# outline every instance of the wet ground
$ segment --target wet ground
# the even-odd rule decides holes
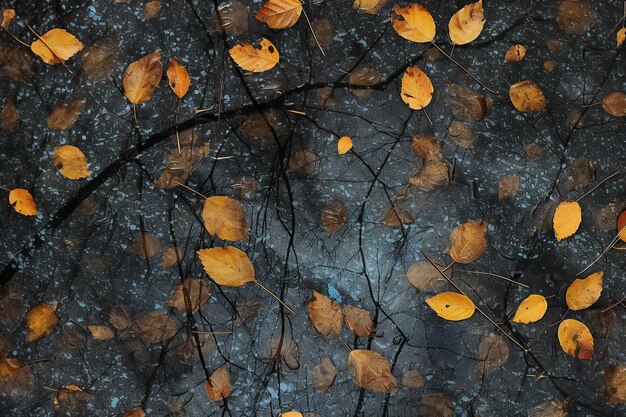
[[[606,370],[626,361],[624,306],[602,312],[625,296],[623,251],[611,250],[590,269],[605,272],[603,296],[591,309],[568,313],[563,294],[576,273],[598,257],[616,234],[615,218],[626,207],[625,178],[619,174],[582,199],[583,222],[576,236],[557,243],[551,228],[551,215],[558,201],[577,198],[607,176],[625,167],[625,118],[611,117],[598,103],[609,93],[626,90],[626,58],[611,29],[623,15],[622,1],[593,1],[589,28],[578,35],[568,34],[556,22],[557,1],[487,1],[485,30],[473,44],[454,48],[453,57],[497,94],[489,93],[457,66],[427,45],[411,43],[399,37],[390,26],[391,3],[374,15],[354,10],[351,1],[311,1],[304,4],[326,53],[322,56],[303,17],[293,28],[274,32],[253,17],[262,2],[231,3],[189,0],[164,1],[156,17],[145,20],[143,0],[7,1],[2,2],[40,32],[63,26],[87,46],[64,66],[49,66],[30,54],[16,75],[5,69],[0,74],[0,107],[14,102],[20,116],[16,130],[0,129],[0,186],[31,189],[40,211],[36,219],[16,214],[7,203],[0,207],[0,273],[3,289],[0,322],[5,356],[18,358],[29,366],[33,381],[12,385],[0,404],[6,416],[90,415],[113,416],[141,406],[149,416],[274,416],[294,409],[312,416],[524,416],[548,400],[567,408],[570,416],[620,416],[626,413],[624,404],[609,404],[604,385]],[[417,291],[407,280],[407,270],[426,253],[445,266],[451,261],[446,249],[451,229],[472,219],[488,222],[488,251],[474,263],[453,268],[453,277],[478,305],[531,351],[525,352],[506,339],[485,339],[503,334],[479,314],[463,322],[445,322],[424,304],[430,290]],[[205,196],[226,195],[243,202],[252,235],[248,243],[236,244],[252,258],[258,280],[297,312],[294,316],[258,287],[220,288],[208,279],[194,251],[225,244],[204,231],[201,215],[203,198],[181,187],[167,187],[167,170]],[[173,57],[187,67],[193,83],[178,112],[179,136],[190,160],[167,160],[176,153],[175,117],[177,102],[164,79],[150,102],[137,107],[137,129],[120,84],[128,63],[159,49],[165,64]],[[306,309],[313,290],[370,312],[376,324],[376,338],[356,337],[344,327],[342,338],[324,338],[311,326]],[[94,341],[86,325],[105,325],[121,307],[131,319],[159,310],[172,317],[176,335],[158,343],[146,343],[131,327],[106,341]],[[387,358],[400,386],[388,395],[358,389],[346,365],[349,349],[372,349]],[[408,183],[424,162],[410,150],[413,135],[434,135],[450,168],[451,184],[425,191]],[[262,35],[272,41],[281,52],[281,66],[261,74],[240,73],[225,51],[236,43],[257,41]],[[460,117],[450,98],[450,84],[468,87],[491,103],[485,117],[464,122],[473,133],[473,146],[449,134],[451,123]],[[595,338],[595,356],[590,362],[566,357],[555,336],[558,323],[565,314],[588,324]],[[427,111],[412,111],[399,99],[400,79],[408,64],[417,65],[430,76],[436,91]],[[212,292],[208,302],[193,317],[166,306],[175,286],[187,277],[203,278]],[[50,162],[53,149],[63,143],[78,146],[89,159],[92,176],[75,182],[62,177]],[[25,342],[24,312],[38,303],[56,301],[59,324],[52,334],[34,343]],[[508,84],[526,79],[537,81],[546,93],[549,109],[538,113],[520,113],[508,102]],[[549,296],[549,311],[541,322],[522,327],[509,321],[518,303],[531,292]],[[45,119],[56,103],[84,99],[85,106],[70,130],[49,130]],[[446,22],[465,2],[424,1],[438,24],[437,44],[449,54]],[[214,369],[227,366],[234,389],[226,401],[210,401],[203,384]],[[340,200],[347,209],[345,225],[330,236],[320,220],[325,205]],[[324,393],[316,392],[312,373],[323,358],[330,358],[339,373]],[[90,395],[54,406],[55,389],[74,384]],[[399,228],[382,221],[391,205],[409,213],[413,221]],[[521,63],[502,63],[509,46],[525,44],[527,55]],[[518,177],[519,191],[499,199],[501,178]],[[180,248],[179,266],[163,267],[162,256],[172,245]],[[88,69],[84,55],[94,44],[107,60]],[[346,134],[354,140],[353,152],[337,156],[336,140]],[[497,273],[530,286],[529,290],[495,277],[465,273],[461,270]],[[223,35],[216,18],[216,2],[231,20]],[[0,33],[3,52],[21,48],[8,34]],[[34,40],[22,23],[12,29],[22,39]],[[499,354],[485,353],[485,340],[497,340]]]

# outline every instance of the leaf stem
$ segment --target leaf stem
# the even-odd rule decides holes
[[[180,186],[206,199],[208,199],[208,197],[207,197],[190,187],[184,184],[174,180],[173,183],[174,183]]]
[[[601,185],[605,182],[617,175],[621,173],[620,172],[619,170],[608,176],[602,180],[592,188],[577,199],[576,202],[577,202],[591,193]]]
[[[468,70],[464,67],[457,61],[440,48],[435,42],[431,41],[431,44],[441,53],[468,75],[485,89],[491,93],[496,96],[498,96],[498,94],[488,87]]]
[[[292,309],[279,298],[268,289],[257,281],[253,281],[262,289],[275,299],[284,307],[293,314],[296,315],[296,312]]]
[[[485,275],[499,278],[507,281],[517,285],[528,289],[529,287],[528,285],[524,284],[501,275],[489,272],[475,271],[459,270],[459,272],[474,274]]]
[[[310,21],[308,16],[304,8],[302,10],[308,25],[310,29],[314,39],[319,49],[323,56],[325,56],[325,54],[322,47],[321,46],[313,29]]]

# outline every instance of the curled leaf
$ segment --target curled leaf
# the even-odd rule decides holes
[[[426,300],[426,302],[437,314],[439,316],[447,320],[454,321],[460,321],[470,318],[474,313],[476,307],[472,301],[466,296],[462,294],[451,292],[443,292],[432,297]]]
[[[20,188],[16,188],[9,192],[9,203],[17,213],[27,216],[36,216],[38,212],[35,202],[31,194],[28,190]]]
[[[412,109],[419,110],[428,106],[432,99],[434,88],[430,79],[421,69],[415,66],[409,66],[402,78],[401,95],[402,100]]]
[[[557,240],[560,241],[575,234],[581,224],[582,218],[582,212],[579,203],[575,201],[563,201],[556,208],[553,219],[553,227]]]
[[[569,356],[580,359],[591,360],[593,356],[594,348],[594,342],[593,337],[588,327],[580,321],[573,319],[566,319],[560,323],[558,330],[558,336],[559,342],[564,352]]]
[[[365,350],[355,349],[350,352],[348,359],[348,365],[353,378],[358,387],[378,392],[388,393],[394,390],[397,386],[397,382],[391,371],[391,367],[386,359],[378,353],[370,350]]]
[[[585,309],[594,304],[600,297],[603,287],[603,272],[597,272],[591,274],[584,279],[576,279],[568,288],[566,292],[566,302],[569,309],[575,311]]]
[[[254,72],[262,72],[272,69],[279,61],[279,53],[274,45],[267,38],[262,38],[259,44],[259,48],[255,48],[252,44],[246,43],[235,46],[229,50],[229,54],[236,64],[244,70]]]
[[[232,246],[228,246],[221,248],[200,249],[197,254],[207,274],[219,285],[231,287],[238,287],[246,284],[255,281],[255,270],[247,254],[241,250]]]
[[[544,296],[537,294],[532,294],[522,301],[518,307],[512,322],[526,324],[539,321],[546,313],[548,305]]]
[[[436,33],[436,28],[434,20],[430,12],[424,7],[416,3],[410,3],[405,7],[393,6],[393,14],[391,20],[393,28],[399,35],[408,40],[420,43],[433,41]]]
[[[472,3],[465,6],[456,12],[451,18],[448,25],[450,39],[454,44],[463,45],[471,42],[479,36],[483,29],[485,22],[482,0],[477,1],[479,2]]]

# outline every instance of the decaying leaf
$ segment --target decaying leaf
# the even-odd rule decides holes
[[[56,308],[56,303],[40,303],[27,312],[25,320],[26,322],[26,342],[34,342],[52,333],[55,329],[58,323],[59,319],[55,312]]]
[[[271,70],[279,61],[279,53],[275,46],[267,38],[262,38],[259,42],[259,48],[255,48],[252,44],[246,43],[237,45],[229,50],[229,54],[236,64],[244,70],[252,72],[261,72]]]
[[[342,229],[347,220],[348,212],[344,204],[340,201],[333,201],[325,206],[321,214],[321,223],[330,237]]]
[[[399,35],[408,40],[419,43],[430,42],[434,39],[436,32],[436,28],[434,20],[430,12],[424,7],[416,3],[410,3],[405,7],[393,6],[393,14],[391,20],[393,28]]]
[[[402,78],[401,95],[402,100],[412,109],[419,110],[428,106],[432,99],[434,88],[430,79],[421,69],[415,66],[409,66]]]
[[[1,128],[10,132],[13,132],[17,129],[19,121],[19,113],[15,104],[13,101],[8,101],[5,105],[0,113],[0,128]]]
[[[191,81],[188,73],[185,67],[176,60],[171,58],[168,68],[166,72],[168,79],[170,88],[171,88],[175,95],[181,99],[187,94]]]
[[[313,378],[314,384],[316,391],[322,393],[326,391],[333,383],[338,372],[337,369],[329,357],[325,357],[315,366],[314,371]]]
[[[66,178],[73,180],[81,179],[89,177],[91,175],[91,171],[87,168],[88,160],[80,149],[71,145],[62,145],[54,149],[52,160],[54,167]]]
[[[162,262],[161,266],[164,268],[169,268],[175,265],[179,262],[179,257],[181,256],[178,252],[177,247],[173,246],[167,248],[163,251]]]
[[[157,17],[161,10],[162,6],[161,2],[156,0],[152,0],[154,1],[148,1],[144,6],[143,12],[143,16],[144,20],[151,20]]]
[[[567,408],[569,401],[567,398],[566,400],[559,402],[553,400],[544,402],[545,403],[540,404],[529,411],[529,417],[567,417],[568,413]]]
[[[416,155],[428,161],[440,161],[442,158],[441,150],[441,146],[432,136],[426,135],[417,135],[412,138],[412,142],[411,146]]]
[[[404,372],[402,378],[402,386],[413,389],[419,389],[423,387],[425,383],[424,377],[422,375],[418,370],[409,369]]]
[[[437,315],[447,320],[454,321],[460,321],[470,318],[474,313],[476,307],[472,301],[466,296],[462,294],[451,292],[443,292],[432,297],[426,300],[426,303],[435,311]]]
[[[582,218],[582,212],[579,203],[575,201],[563,201],[556,208],[553,219],[553,227],[557,240],[560,241],[575,234],[581,224]]]
[[[605,111],[612,116],[617,117],[622,117],[626,116],[626,94],[621,92],[613,92],[608,95],[604,98],[602,102],[602,106]]]
[[[299,0],[268,0],[262,7],[256,15],[256,19],[267,24],[271,29],[283,29],[292,27],[298,20],[302,11],[302,5]]]
[[[100,341],[104,341],[112,339],[114,337],[114,333],[112,329],[105,325],[87,325],[88,329],[95,340]]]
[[[523,60],[525,56],[526,52],[526,47],[519,44],[517,44],[510,47],[507,51],[505,55],[504,62],[519,62]]]
[[[229,396],[233,389],[230,380],[230,375],[226,366],[222,366],[213,372],[205,384],[205,390],[209,398],[215,401],[222,401]]]
[[[284,363],[289,369],[294,370],[298,369],[300,367],[299,358],[299,349],[294,340],[288,337],[280,337],[273,340],[270,347],[270,358]]]
[[[478,370],[483,374],[487,374],[502,368],[502,367],[508,359],[510,352],[508,345],[505,339],[499,335],[485,336],[481,340],[478,347],[478,356],[481,361],[477,366]]]
[[[101,40],[96,42],[83,53],[82,60],[84,71],[91,80],[101,81],[109,78],[118,67],[121,54],[119,46],[107,40]]]
[[[583,156],[574,160],[567,169],[566,173],[567,175],[563,182],[563,187],[568,191],[576,190],[580,191],[585,189],[591,185],[595,178],[595,168],[589,159]]]
[[[480,221],[469,221],[456,227],[452,232],[450,236],[450,255],[455,262],[465,264],[472,262],[480,257],[485,251],[487,247],[487,241],[485,237],[485,233],[487,229],[487,223]]]
[[[522,301],[518,307],[512,321],[516,323],[528,324],[539,321],[546,313],[548,305],[544,296],[537,294],[532,294]]]
[[[386,4],[387,0],[354,0],[353,7],[356,9],[361,10],[367,13],[371,14],[375,14],[379,12],[385,4]]]
[[[624,242],[626,242],[626,210],[625,211],[624,209],[617,219],[617,230],[619,234],[619,238]]]
[[[182,284],[177,285],[172,296],[168,301],[167,305],[170,307],[175,308],[183,312],[188,312],[194,315],[210,297],[210,292],[208,287],[203,281],[198,279],[189,278],[184,280]]]
[[[343,317],[340,304],[321,294],[314,290],[312,295],[316,298],[308,304],[309,319],[317,331],[324,336],[327,337],[337,336],[341,333]]]
[[[124,417],[145,417],[146,415],[145,411],[142,408],[138,407],[136,408],[134,408],[126,412],[123,416]]]
[[[141,232],[135,237],[128,247],[128,252],[141,257],[147,259],[151,258],[155,256],[159,253],[161,246],[160,241],[158,237],[150,233],[145,232]]]
[[[417,188],[421,191],[426,192],[430,191],[437,187],[444,187],[448,186],[450,181],[449,174],[449,167],[448,162],[436,160],[426,160],[417,174],[416,174],[409,179],[409,183]]]
[[[209,234],[216,236],[223,240],[244,242],[249,240],[249,232],[245,216],[245,211],[241,203],[231,198],[223,196],[214,196],[206,199],[202,215],[204,225]]]
[[[14,402],[26,397],[30,394],[34,386],[34,381],[31,368],[20,360],[15,358],[8,357],[0,359],[0,399],[8,399]]]
[[[153,344],[162,342],[171,338],[177,333],[177,328],[167,312],[161,311],[156,311],[142,315],[134,321],[137,327],[139,336],[144,342]]]
[[[39,213],[35,202],[31,194],[28,190],[20,188],[16,188],[11,190],[8,197],[9,203],[17,213],[27,216],[35,216]]]
[[[524,149],[529,159],[537,160],[542,158],[544,153],[544,149],[541,146],[534,143],[531,143],[524,146]]]
[[[492,100],[464,85],[451,83],[446,86],[446,94],[444,98],[452,113],[456,118],[462,121],[477,121],[483,119],[492,105]]]
[[[435,393],[429,394],[423,396],[417,408],[417,417],[454,417],[454,411],[451,406],[450,400],[442,393]]]
[[[159,188],[172,188],[178,186],[178,183],[186,183],[193,170],[201,160],[204,157],[208,154],[208,146],[194,146],[194,141],[192,133],[188,133],[190,130],[179,135],[179,139],[181,144],[181,152],[179,153],[177,148],[170,150],[165,167],[159,178],[155,181],[155,185]]]
[[[375,334],[375,326],[370,314],[367,310],[360,308],[346,305],[344,308],[344,318],[346,327],[350,330],[357,336],[362,337],[373,337]]]
[[[525,80],[511,85],[509,92],[509,98],[515,108],[522,112],[537,112],[546,108],[548,104],[544,92],[538,84],[530,80]]]
[[[60,102],[55,105],[47,119],[47,125],[49,129],[56,130],[66,130],[71,128],[77,119],[85,104],[85,100],[74,100],[67,103]]]
[[[84,391],[79,387],[75,385],[66,385],[57,390],[53,398],[53,402],[57,409],[57,413],[60,415],[73,415],[78,412],[83,410],[86,406],[88,402],[92,399],[92,395]]]
[[[42,59],[46,64],[59,64],[71,58],[83,48],[83,44],[75,37],[64,29],[55,28],[47,32],[31,44],[31,51]]]
[[[519,189],[520,181],[518,176],[505,176],[501,178],[500,177],[498,193],[498,198],[500,201],[511,198],[516,195]]]
[[[559,5],[556,12],[556,21],[560,29],[570,35],[581,35],[588,31],[597,19],[597,15],[587,0],[563,0]]]
[[[378,84],[382,81],[382,77],[379,71],[373,68],[367,67],[362,67],[350,72],[348,82],[351,86],[350,90],[353,95],[360,98],[364,98],[370,96],[374,90],[370,88],[364,88],[374,86]]]
[[[568,288],[566,292],[566,302],[569,309],[575,311],[585,309],[594,304],[600,297],[603,287],[603,272],[595,272],[583,279],[578,278],[573,281]]]
[[[545,71],[549,73],[553,72],[557,67],[558,65],[556,61],[554,60],[545,60],[542,65],[542,66],[544,70]]]
[[[132,325],[132,321],[126,312],[120,307],[115,307],[110,311],[108,319],[112,326],[119,332],[124,331]]]
[[[0,43],[0,75],[7,78],[12,81],[17,82],[24,82],[33,76],[35,72],[34,67],[29,55],[18,45],[15,45]]]
[[[474,134],[472,128],[468,125],[460,121],[453,120],[448,127],[448,132],[453,141],[459,146],[463,148],[470,149],[474,149]]]
[[[390,207],[385,213],[381,219],[381,223],[388,227],[396,229],[401,229],[405,225],[409,225],[414,223],[414,219],[410,212],[404,208],[398,207]]]
[[[198,256],[203,265],[205,272],[219,285],[231,287],[238,287],[246,284],[255,281],[255,270],[247,254],[238,248],[231,246],[227,246],[222,248],[210,248],[197,251]]]
[[[612,405],[615,404],[620,404],[626,402],[626,366],[620,364],[618,365],[612,366],[606,371],[604,381],[605,379],[605,391],[608,398],[608,403]]]
[[[124,93],[130,102],[135,105],[145,103],[151,99],[155,89],[159,84],[161,80],[163,72],[163,67],[161,63],[160,51],[155,51],[130,64],[127,68],[124,75],[123,82]]]
[[[287,167],[287,170],[291,172],[296,172],[304,174],[312,174],[315,170],[316,163],[320,158],[314,153],[310,151],[305,150],[301,150],[294,153],[289,159]]]
[[[370,350],[365,350],[355,349],[350,352],[348,359],[348,365],[354,381],[359,388],[380,392],[388,393],[394,390],[397,386],[397,382],[391,371],[391,367],[386,359],[378,353]]]
[[[593,337],[588,327],[580,321],[573,319],[566,319],[560,323],[558,330],[558,336],[559,342],[563,350],[568,355],[580,359],[591,360],[593,356],[594,346],[594,342]]]
[[[20,322],[26,311],[26,307],[24,303],[24,292],[21,287],[13,282],[8,282],[8,283],[0,287],[0,319],[5,323],[15,323]]]
[[[239,35],[245,33],[248,29],[248,5],[237,1],[228,1],[219,4],[219,17],[216,12],[209,20],[209,32],[213,32],[222,33],[222,31],[227,35]]]
[[[626,41],[626,27],[623,27],[617,31],[616,36],[616,43],[617,47],[619,47],[623,45]]]
[[[332,23],[329,19],[325,18],[318,18],[311,23],[311,28],[316,37],[310,37],[309,42],[312,47],[316,47],[315,38],[317,41],[322,48],[324,48],[331,44],[333,37],[333,28]]]
[[[0,22],[0,26],[4,28],[8,27],[13,19],[15,18],[16,14],[15,10],[13,9],[2,9],[2,16]]]
[[[447,281],[429,261],[420,261],[411,264],[407,271],[407,279],[411,285],[422,292],[435,292],[439,291],[445,287],[447,283]],[[450,276],[450,270],[444,272],[448,276]]]
[[[481,33],[485,23],[485,19],[482,0],[477,2],[468,4],[456,12],[451,18],[448,25],[450,39],[454,44],[463,45],[471,42],[477,38]]]
[[[342,155],[348,152],[352,149],[352,140],[349,136],[344,136],[339,139],[337,144],[338,152],[339,155]]]

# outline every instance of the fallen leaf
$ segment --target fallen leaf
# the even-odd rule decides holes
[[[381,223],[388,227],[396,229],[401,229],[405,225],[409,225],[414,223],[414,219],[410,212],[400,207],[390,207],[383,216],[381,220]]]
[[[443,393],[434,393],[432,394],[427,394],[423,396],[417,408],[417,417],[454,417],[455,415],[454,411],[451,407],[450,401]]]
[[[53,402],[57,408],[57,413],[60,415],[74,415],[85,408],[87,404],[91,399],[92,395],[84,391],[79,387],[75,385],[66,385],[57,390],[53,398]]]
[[[315,39],[317,39],[317,41],[322,48],[324,48],[331,44],[333,37],[333,28],[332,24],[330,20],[325,18],[318,18],[311,23],[312,32],[315,34],[315,38],[312,37],[309,38],[309,43],[312,47],[316,47]]]
[[[225,33],[227,35],[240,35],[247,32],[248,28],[248,3],[244,4],[238,1],[231,1],[219,4],[219,16],[217,13],[209,19],[209,32]]]
[[[525,56],[526,52],[525,46],[517,44],[510,47],[507,51],[505,55],[504,62],[519,62],[523,60]]]
[[[557,67],[557,62],[553,60],[547,60],[543,62],[542,66],[544,70],[545,71],[550,73],[554,71]]]
[[[520,181],[519,176],[506,176],[501,178],[500,179],[499,183],[498,198],[500,201],[511,198],[516,195],[519,189]]]
[[[281,416],[282,417],[303,417],[302,413],[295,411],[289,411],[291,412],[282,413]]]
[[[556,208],[553,219],[553,227],[557,240],[560,241],[575,234],[581,224],[582,218],[582,212],[579,203],[575,201],[563,201]]]
[[[626,27],[622,27],[621,29],[617,31],[616,36],[616,41],[617,47],[619,47],[623,45],[625,43],[626,39]]]
[[[603,272],[595,272],[583,279],[575,279],[566,291],[566,302],[569,309],[575,311],[586,309],[595,303],[600,297],[603,287]]]
[[[207,147],[203,146],[195,146],[192,139],[187,144],[186,140],[187,136],[193,136],[193,134],[185,133],[181,132],[178,137],[181,144],[181,151],[179,154],[177,147],[170,150],[165,167],[155,184],[159,188],[170,188],[177,187],[179,183],[186,183],[193,170],[197,165],[208,153]]]
[[[622,241],[626,242],[626,210],[620,214],[617,220],[617,229],[619,236],[619,237]]]
[[[531,143],[524,146],[524,149],[528,158],[533,160],[537,160],[542,158],[544,154],[544,150],[541,146],[534,143]]]
[[[67,103],[60,102],[55,105],[47,119],[47,125],[49,129],[56,130],[66,130],[71,128],[76,121],[86,102],[85,100],[74,100]]]
[[[166,72],[168,79],[170,88],[171,88],[175,95],[181,99],[187,94],[191,81],[188,73],[185,67],[176,60],[171,58],[168,68]]]
[[[20,360],[15,358],[8,357],[0,359],[0,396],[3,400],[4,409],[7,406],[6,399],[10,399],[11,401],[15,402],[29,397],[34,387],[34,380],[31,368]]]
[[[447,281],[429,261],[419,261],[419,262],[412,263],[407,271],[407,278],[410,284],[417,289],[423,292],[434,292],[439,291],[445,287],[447,283]],[[450,278],[450,270],[443,272]]]
[[[13,45],[0,43],[0,75],[7,78],[12,81],[17,82],[24,82],[33,76],[35,72],[30,56],[18,45]]]
[[[626,366],[620,364],[618,365],[614,365],[607,369],[604,379],[605,383],[605,391],[608,398],[608,404],[612,405],[615,404],[620,404],[626,402]]]
[[[161,2],[159,1],[150,1],[144,4],[143,15],[144,20],[151,20],[157,17],[161,10],[162,6]]]
[[[568,413],[567,410],[567,406],[569,402],[569,399],[565,399],[564,401],[558,402],[553,400],[544,402],[545,403],[540,404],[529,411],[529,417],[567,417]]]
[[[354,0],[353,8],[363,11],[370,14],[375,14],[379,12],[385,4],[386,4],[387,0]]]
[[[321,223],[330,237],[343,228],[347,220],[348,213],[344,204],[340,201],[333,201],[326,205],[322,211],[321,216]]]
[[[162,258],[162,262],[161,266],[164,268],[169,268],[175,265],[179,262],[179,254],[177,253],[177,249],[175,246],[171,246],[164,250]]]
[[[132,325],[132,321],[125,311],[120,307],[115,307],[109,314],[108,318],[110,323],[116,330],[120,332],[125,330]]]
[[[375,334],[375,326],[370,314],[367,310],[360,308],[346,305],[344,308],[344,319],[347,328],[353,332],[356,336],[363,337],[373,337]]]
[[[209,234],[216,236],[223,240],[236,241],[243,242],[248,241],[250,237],[244,209],[241,203],[231,198],[223,196],[214,196],[206,199],[202,215],[204,225]]]
[[[267,38],[262,38],[259,44],[259,48],[255,48],[252,44],[246,43],[237,45],[229,50],[229,54],[236,64],[244,70],[252,72],[261,72],[271,70],[279,61],[279,53],[273,44]]]
[[[144,417],[146,416],[145,411],[141,408],[137,407],[139,408],[134,408],[126,412],[123,416],[124,417]]]
[[[226,366],[222,366],[213,372],[205,384],[205,390],[209,398],[215,401],[222,401],[227,398],[233,389],[230,380],[230,375]]]
[[[531,294],[520,303],[512,320],[512,322],[526,324],[536,322],[543,318],[547,310],[548,305],[544,296],[537,294]]]
[[[463,148],[470,149],[474,149],[474,135],[473,131],[470,126],[462,122],[457,120],[453,120],[448,127],[448,132],[453,141],[459,146]]]
[[[559,342],[564,352],[569,356],[580,359],[591,360],[593,356],[594,346],[594,342],[593,337],[588,327],[580,321],[572,319],[566,319],[560,323],[558,330],[558,336]]]
[[[8,101],[5,105],[0,113],[0,126],[1,128],[10,132],[13,132],[17,129],[19,121],[19,113],[15,104],[13,101]]]
[[[0,26],[4,28],[8,27],[8,26],[16,16],[16,13],[14,9],[2,9],[2,19],[0,22]]]
[[[183,312],[194,314],[198,311],[211,295],[208,287],[203,281],[198,279],[188,278],[174,288],[174,293],[167,303],[168,307],[175,308]]]
[[[581,35],[588,31],[597,19],[597,15],[587,0],[564,0],[559,5],[556,12],[556,21],[560,29],[570,35]]]
[[[270,358],[277,361],[282,362],[291,370],[295,370],[300,367],[299,358],[299,349],[297,344],[290,337],[280,337],[273,340],[270,347]]]
[[[91,80],[101,81],[109,78],[118,67],[121,54],[119,46],[107,40],[101,40],[96,42],[83,53],[82,60],[84,71]]]
[[[426,300],[426,303],[436,312],[438,316],[451,321],[460,321],[470,318],[474,313],[476,307],[472,301],[465,295],[452,292],[443,292],[432,297]]]
[[[409,66],[402,78],[401,95],[403,102],[407,104],[411,109],[418,110],[425,108],[431,102],[434,88],[428,76],[419,68],[415,66]]]
[[[537,112],[546,108],[548,103],[544,93],[540,86],[532,80],[524,80],[510,86],[509,95],[510,100],[516,109],[522,112]]]
[[[52,333],[55,329],[58,323],[59,319],[55,312],[56,304],[44,303],[40,303],[27,312],[26,317],[26,342],[34,342]]]
[[[66,178],[73,180],[81,179],[89,177],[91,175],[91,171],[87,168],[88,160],[80,149],[71,145],[62,145],[54,149],[52,160],[54,167]]]
[[[39,213],[35,202],[31,194],[28,190],[20,188],[10,190],[8,198],[9,198],[9,203],[17,213],[27,216],[35,216]]]
[[[382,77],[379,71],[373,68],[366,67],[362,67],[350,72],[348,82],[350,85],[350,92],[357,97],[362,98],[370,96],[374,90],[370,88],[357,88],[360,87],[371,87],[377,85],[382,81]]]
[[[103,325],[88,325],[87,327],[95,340],[100,341],[104,341],[112,339],[114,336],[113,330],[107,326]]]
[[[444,187],[448,186],[450,181],[449,174],[449,165],[444,161],[430,160],[426,160],[417,174],[413,176],[409,179],[409,183],[419,189],[420,191],[427,192],[437,187]]]
[[[605,111],[612,116],[617,117],[622,117],[626,116],[626,94],[621,92],[614,92],[604,97],[602,102],[602,106]]]
[[[416,155],[426,160],[431,161],[441,161],[442,157],[441,150],[441,146],[432,136],[426,135],[417,135],[412,138],[412,142],[411,146]]]
[[[138,336],[146,343],[155,344],[169,339],[175,336],[177,332],[177,328],[167,312],[161,311],[156,311],[142,315],[134,321],[138,329]]]
[[[482,32],[485,22],[482,0],[466,5],[455,13],[451,18],[448,25],[450,39],[454,44],[463,45],[471,42],[477,38]]]
[[[483,337],[481,340],[478,347],[478,356],[481,362],[477,366],[478,370],[483,374],[487,374],[501,369],[508,359],[510,352],[507,342],[503,337],[496,335]]]
[[[227,246],[222,248],[210,248],[197,251],[198,256],[203,265],[205,272],[219,285],[231,287],[238,287],[246,284],[255,281],[255,270],[247,254],[238,248],[231,246]]]
[[[487,223],[480,221],[469,221],[456,227],[452,232],[450,236],[450,255],[455,262],[465,264],[472,262],[477,259],[485,252],[487,245],[485,234],[487,227]]]
[[[83,49],[83,44],[75,37],[64,29],[55,28],[47,32],[31,44],[31,51],[42,59],[46,64],[59,64],[71,58],[78,52]]]
[[[289,159],[287,167],[287,170],[291,172],[298,172],[304,174],[312,174],[315,170],[316,162],[320,159],[315,153],[306,150],[302,150],[294,153]]]
[[[342,136],[338,141],[337,146],[338,150],[338,154],[341,155],[345,154],[351,150],[353,145],[352,140],[351,138],[347,136]]]
[[[330,337],[339,335],[341,333],[343,317],[340,304],[321,294],[313,290],[314,301],[309,302],[308,307],[309,319],[317,331],[325,337]]]
[[[436,32],[436,28],[434,20],[430,12],[424,7],[416,3],[410,3],[405,7],[393,6],[393,14],[391,20],[394,30],[402,37],[410,41],[419,43],[430,42],[434,39]]]
[[[402,386],[413,389],[419,389],[423,387],[425,383],[424,377],[422,375],[418,370],[407,370],[403,373],[402,380]]]
[[[483,119],[486,115],[488,110],[493,104],[492,100],[464,85],[451,83],[446,86],[446,94],[444,97],[445,102],[450,108],[454,117],[462,121],[477,121]]]
[[[159,51],[155,51],[131,63],[127,68],[124,75],[123,82],[124,93],[130,102],[135,105],[145,103],[151,99],[154,91],[161,81],[163,70],[160,53]]]
[[[337,369],[330,358],[326,357],[317,364],[314,369],[313,379],[315,388],[317,392],[322,393],[326,391],[333,383],[338,372]]]
[[[370,350],[364,350],[356,349],[349,352],[348,363],[349,369],[356,384],[359,388],[366,389],[378,392],[388,393],[394,390],[397,386],[397,382],[391,371],[391,367],[386,359],[378,353]]]
[[[284,29],[292,27],[298,20],[302,11],[302,5],[299,0],[268,0],[262,7],[256,15],[256,19],[267,24],[271,29]]]
[[[160,251],[161,245],[160,241],[158,237],[150,233],[144,232],[140,232],[133,240],[128,247],[128,252],[141,257],[145,259],[151,258],[157,255]]]
[[[569,191],[576,190],[580,191],[586,189],[595,180],[595,169],[589,159],[585,157],[580,157],[573,161],[567,169],[566,173],[567,175],[563,183],[565,190]]]

